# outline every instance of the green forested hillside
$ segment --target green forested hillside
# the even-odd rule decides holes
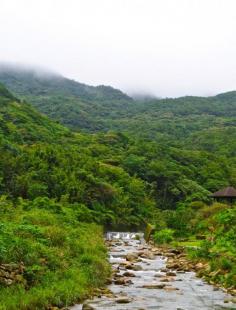
[[[144,100],[133,101],[121,92],[108,87],[91,87],[54,75],[38,74],[34,71],[5,68],[0,74],[0,79],[4,80],[19,96],[32,100],[37,107],[44,105],[46,113],[51,116],[52,108],[56,111],[63,123],[69,122],[71,126],[77,129],[82,126],[83,130],[95,131],[93,125],[100,123],[102,132],[106,130],[107,134],[72,134],[60,125],[50,122],[47,118],[40,115],[27,104],[18,102],[9,104],[5,113],[16,113],[17,119],[17,127],[13,135],[19,136],[18,144],[22,138],[25,142],[31,140],[49,142],[54,141],[56,145],[60,139],[60,145],[54,146],[49,152],[54,152],[60,167],[67,166],[63,159],[73,158],[72,165],[79,161],[97,177],[102,180],[100,175],[101,167],[107,171],[104,175],[110,185],[114,180],[107,177],[109,169],[113,169],[114,174],[125,173],[142,183],[149,191],[144,190],[155,204],[162,208],[176,208],[176,204],[180,203],[186,200],[197,199],[198,194],[203,195],[202,199],[207,199],[209,191],[213,191],[222,186],[229,184],[235,185],[236,115],[236,92],[231,92],[208,98],[192,97],[186,97],[174,99]],[[81,198],[87,195],[81,193],[82,189],[89,187],[84,185],[78,189],[78,182],[76,181],[74,192],[73,201],[78,200],[76,192],[80,192],[80,202],[86,202]],[[71,182],[65,179],[57,185],[60,189],[55,197],[59,198]],[[85,100],[83,109],[78,105],[66,100],[70,96],[77,100]],[[123,193],[117,189],[117,181],[114,188],[109,193],[114,199]],[[86,123],[75,124],[79,119],[73,109],[74,105],[78,107],[78,111],[81,115],[81,120]],[[45,194],[54,193],[44,179],[40,182],[46,186]],[[32,119],[21,118],[25,111]],[[95,162],[88,167],[87,162]],[[12,180],[13,188],[18,188]],[[120,184],[122,188],[127,190],[124,184]],[[62,150],[61,143],[66,143]],[[71,173],[66,173],[67,179]],[[82,111],[87,113],[85,118]],[[92,123],[88,120],[87,115],[91,119]],[[138,214],[133,210],[131,214]],[[16,126],[12,121],[11,126]],[[107,129],[113,129],[113,133]],[[95,168],[99,164],[100,169]],[[125,200],[119,198],[120,202]],[[2,126],[9,126],[4,123]],[[40,146],[36,145],[35,150]]]
[[[235,140],[236,136],[235,93],[233,92],[207,98],[190,97],[147,101],[135,101],[120,92],[108,87],[93,88],[56,76],[36,76],[34,72],[4,75],[0,77],[14,90],[14,95],[0,84],[0,209],[2,222],[0,226],[0,264],[23,263],[24,271],[8,289],[3,281],[0,296],[4,301],[1,309],[41,309],[49,305],[64,305],[83,297],[93,288],[104,283],[109,271],[106,261],[106,253],[102,241],[101,225],[107,229],[139,229],[146,221],[155,225],[157,232],[167,229],[177,238],[198,232],[196,227],[189,227],[189,223],[200,223],[199,232],[202,225],[201,213],[211,202],[209,193],[230,184],[236,186]],[[30,99],[39,110],[77,131],[71,130],[41,114],[29,103]],[[216,234],[220,234],[221,224],[217,222]],[[234,278],[234,260],[230,277]],[[216,250],[223,252],[218,241]],[[27,297],[20,304],[22,293]],[[27,99],[27,103],[17,98],[17,94],[21,98]],[[225,225],[225,236],[228,230],[233,234]],[[229,246],[235,243],[232,237]],[[228,282],[223,278],[222,283]]]
[[[51,118],[59,121],[70,128],[91,131],[96,131],[103,129],[107,126],[105,122],[107,116],[114,117],[118,109],[124,116],[129,105],[132,105],[133,100],[122,92],[109,86],[102,86],[95,87],[82,84],[53,73],[47,73],[31,69],[17,68],[5,65],[0,65],[0,82],[4,83],[18,98],[23,99],[33,104],[40,111],[46,114]],[[113,108],[111,109],[111,104]]]
[[[189,96],[180,98],[133,100],[121,92],[110,87],[101,86],[93,87],[70,80],[58,75],[38,73],[36,71],[10,68],[6,66],[0,68],[0,78],[15,95],[32,103],[42,112],[71,128],[89,132],[105,131],[112,130],[126,132],[132,135],[173,144],[187,148],[203,149],[209,151],[218,150],[223,140],[227,143],[229,134],[235,136],[236,112],[236,92],[230,92],[210,97],[193,97]],[[230,152],[236,149],[232,146]]]
[[[42,115],[34,109],[30,104],[22,103],[12,95],[8,91],[3,85],[0,85],[0,137],[1,141],[6,143],[28,144],[32,144],[36,142],[51,142],[65,138],[71,135],[69,130],[59,124],[54,123],[46,117]]]
[[[34,199],[38,197],[47,197],[58,200],[64,200],[70,203],[77,203],[84,213],[87,208],[89,215],[87,220],[95,219],[100,223],[114,224],[118,221],[129,222],[131,218],[126,220],[126,215],[133,217],[133,223],[141,223],[138,219],[139,213],[135,211],[140,205],[147,206],[152,204],[149,200],[145,182],[131,175],[123,169],[122,165],[112,165],[106,162],[106,158],[111,155],[123,152],[124,144],[120,135],[98,137],[82,134],[74,134],[67,129],[43,116],[28,104],[22,103],[9,96],[7,90],[2,87],[0,100],[1,132],[0,146],[1,150],[0,173],[0,193],[7,195],[15,200],[19,197],[26,199]],[[136,191],[140,192],[136,199]],[[5,92],[7,96],[3,97]]]
[[[1,119],[0,126],[1,130],[0,141],[0,212],[1,216],[0,231],[0,310],[23,309],[45,309],[54,306],[61,307],[82,299],[92,293],[93,289],[104,284],[109,273],[109,267],[107,263],[106,249],[103,242],[103,232],[101,227],[96,224],[112,225],[130,220],[132,224],[138,226],[141,222],[139,218],[142,211],[140,206],[146,206],[145,212],[154,207],[145,189],[146,185],[140,180],[131,176],[121,168],[111,167],[102,163],[97,155],[93,153],[93,136],[75,135],[67,129],[43,116],[28,104],[22,103],[13,96],[1,84],[0,93],[0,113]],[[136,190],[141,193],[136,197]]]

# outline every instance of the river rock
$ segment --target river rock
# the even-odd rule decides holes
[[[117,299],[116,298],[116,303],[121,304],[126,304],[131,302],[132,300],[130,298],[126,297],[121,297]]]
[[[169,263],[165,266],[169,269],[180,269],[180,264],[177,262],[173,262],[175,263]]]
[[[165,256],[168,257],[174,257],[177,256],[173,253],[166,253]]]
[[[131,272],[127,271],[125,272],[124,272],[123,276],[128,277],[135,277],[135,274]]]
[[[172,276],[170,277],[176,276],[176,273],[172,271],[167,271],[166,274],[166,276]]]
[[[129,279],[123,278],[119,278],[114,280],[114,284],[119,285],[127,285],[132,284],[132,281]]]
[[[127,269],[129,269],[129,265],[130,266],[133,264],[131,262],[127,261],[123,262],[122,261],[119,265],[119,267],[123,267]]]
[[[162,282],[171,282],[175,280],[171,277],[162,277],[162,279],[161,277],[159,281]]]
[[[142,286],[142,288],[153,289],[163,289],[166,285],[162,283],[156,283],[158,284],[155,283],[153,284],[146,284]]]
[[[226,298],[224,301],[224,303],[230,303],[231,302],[232,303],[236,303],[236,298],[232,297],[233,298]]]
[[[155,258],[153,254],[147,251],[144,251],[146,252],[142,252],[142,253],[138,255],[141,257],[146,259],[150,259],[151,260]]]
[[[138,259],[138,254],[136,253],[130,253],[126,255],[126,260],[130,262],[136,261],[137,257]]]
[[[233,294],[231,295],[236,296],[236,289],[230,289],[230,294]]]
[[[161,268],[160,271],[163,272],[167,272],[170,271],[166,268]]]
[[[169,286],[167,286],[163,289],[165,289],[165,291],[171,292],[172,291],[176,291],[180,289],[175,287]]]
[[[139,271],[143,270],[142,266],[138,265],[130,265],[132,266],[128,266],[130,267],[126,269],[130,269],[135,271]]]
[[[95,310],[95,308],[88,304],[83,304],[82,309],[83,310]]]

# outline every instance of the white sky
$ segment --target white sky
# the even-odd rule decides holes
[[[56,71],[70,78],[93,85],[106,84],[119,88],[127,92],[149,92],[158,96],[203,95],[209,95],[226,91],[236,89],[236,0],[0,0],[0,61],[14,62],[39,65]]]

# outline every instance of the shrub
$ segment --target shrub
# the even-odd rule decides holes
[[[163,244],[170,243],[174,238],[173,239],[174,231],[171,229],[163,229],[163,230],[156,232],[155,231],[154,238],[155,243],[159,244]]]

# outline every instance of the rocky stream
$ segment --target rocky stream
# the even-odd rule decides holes
[[[232,309],[236,309],[235,298],[218,287],[208,284],[196,276],[195,270],[203,266],[196,266],[191,271],[191,266],[186,266],[185,254],[175,249],[169,249],[165,251],[145,243],[142,234],[126,233],[111,232],[107,234],[107,243],[110,249],[110,260],[113,270],[113,276],[107,288],[98,290],[96,296],[80,305],[76,305],[70,310],[87,310],[100,309],[123,310],[129,309],[136,310],[158,309],[163,310],[183,310]]]

